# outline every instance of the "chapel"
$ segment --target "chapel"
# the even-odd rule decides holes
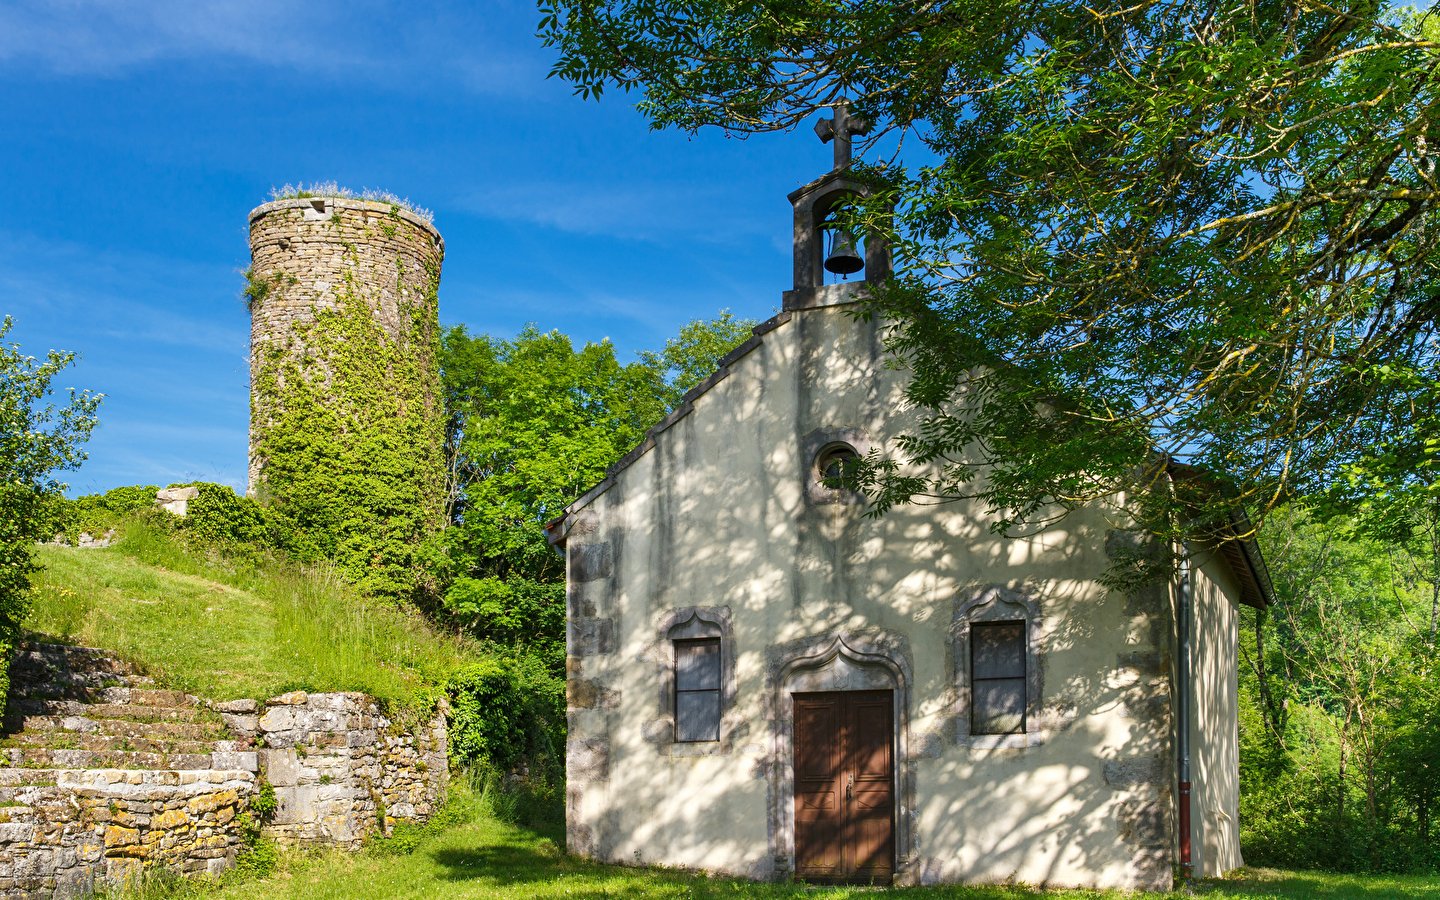
[[[1113,505],[1081,509],[1039,535],[1019,540],[995,536],[979,504],[909,505],[866,518],[864,499],[827,479],[848,456],[896,452],[895,439],[920,421],[905,399],[906,372],[885,366],[884,322],[853,317],[854,306],[891,268],[880,241],[855,241],[827,225],[838,205],[868,189],[848,174],[851,136],[867,126],[841,106],[816,131],[835,146],[834,170],[793,192],[794,282],[780,313],[762,324],[596,485],[546,528],[567,561],[567,849],[598,860],[685,867],[764,880],[887,884],[996,883],[1168,890],[1181,867],[1208,877],[1241,866],[1238,822],[1237,652],[1239,605],[1266,606],[1271,585],[1247,524],[1237,522],[1233,539],[1196,549],[1177,580],[1121,594],[1100,584],[1116,553],[1135,544]]]

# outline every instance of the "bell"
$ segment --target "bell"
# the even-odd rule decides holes
[[[831,231],[832,239],[832,249],[823,264],[827,271],[845,276],[858,272],[864,268],[864,261],[857,251],[854,238],[847,230]]]

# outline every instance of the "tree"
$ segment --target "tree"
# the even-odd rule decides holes
[[[1414,582],[1396,558],[1402,547],[1352,518],[1334,515],[1317,518],[1302,506],[1291,504],[1277,511],[1263,529],[1262,541],[1273,578],[1275,603],[1261,615],[1246,610],[1241,623],[1241,826],[1247,859],[1260,864],[1376,871],[1423,870],[1435,864],[1430,838],[1440,747],[1440,677],[1424,620],[1430,604],[1428,586]]]
[[[1440,376],[1437,348],[1436,206],[1437,50],[1428,18],[1367,0],[1337,7],[1304,0],[1077,4],[1052,0],[767,0],[740,5],[716,0],[541,0],[541,36],[560,53],[552,72],[593,98],[610,86],[638,90],[652,126],[755,132],[789,129],[845,97],[876,126],[870,140],[916,140],[939,161],[912,168],[880,160],[853,168],[877,190],[842,218],[893,245],[897,270],[867,313],[886,317],[895,362],[913,369],[909,398],[928,414],[894,459],[875,458],[855,476],[879,515],[895,503],[979,498],[994,512],[994,530],[1009,534],[1043,526],[1080,505],[1126,493],[1146,530],[1168,540],[1212,538],[1243,507],[1256,522],[1289,496],[1322,492],[1410,429]],[[1165,462],[1174,457],[1207,468],[1227,483],[1220,491],[1171,486]]]
[[[716,371],[720,359],[732,349],[750,337],[753,327],[759,323],[755,320],[743,318],[737,319],[725,308],[712,320],[693,320],[681,328],[677,337],[667,340],[665,347],[660,353],[645,351],[640,354],[642,361],[664,374],[669,389],[667,398],[669,407],[678,406],[684,394]]]
[[[529,326],[512,341],[470,335],[462,325],[448,330],[443,338],[442,373],[448,419],[446,442],[452,481],[451,525],[446,536],[455,576],[444,595],[445,610],[463,629],[501,643],[536,645],[554,667],[563,665],[563,564],[548,546],[542,527],[565,506],[601,480],[607,468],[642,441],[645,431],[679,403],[683,393],[715,369],[717,360],[748,335],[751,323],[723,311],[716,319],[691,321],[660,353],[644,352],[636,362],[621,365],[610,342],[588,343],[577,351],[569,337]]]
[[[31,575],[37,570],[31,547],[44,535],[46,497],[60,492],[66,487],[54,479],[54,473],[77,468],[87,456],[80,450],[96,423],[96,412],[104,396],[68,389],[68,403],[58,409],[45,401],[52,393],[51,380],[75,361],[75,354],[50,350],[44,362],[21,354],[17,343],[0,343],[0,660],[8,660],[26,610]],[[0,325],[0,342],[8,334],[14,321],[7,315]],[[0,678],[8,687],[8,677]]]

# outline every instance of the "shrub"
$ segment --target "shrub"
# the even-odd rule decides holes
[[[409,823],[398,823],[391,829],[390,834],[373,838],[367,848],[373,855],[385,857],[406,855],[415,851],[423,841],[444,831],[473,821],[483,810],[478,797],[461,785],[452,785],[447,802],[425,824]]]
[[[501,657],[495,656],[466,665],[450,678],[446,688],[451,698],[450,735],[450,759],[454,768],[487,766],[500,772],[521,774],[548,783],[557,783],[562,776],[561,763],[553,748],[563,739],[564,717],[563,684],[545,671],[542,662],[526,656]]]
[[[19,344],[0,343],[0,690],[8,690],[8,660],[21,622],[27,615],[31,576],[37,571],[32,547],[47,531],[46,515],[52,506],[49,499],[65,489],[53,476],[56,472],[77,468],[86,456],[80,449],[94,427],[101,397],[69,390],[69,403],[58,409],[47,400],[52,394],[51,380],[74,361],[74,355],[51,350],[44,362],[21,354]],[[0,321],[0,341],[9,332],[13,322],[9,316]]]
[[[277,795],[272,785],[265,779],[261,779],[256,794],[250,801],[249,808],[261,823],[269,822],[274,816],[278,810],[279,806]]]

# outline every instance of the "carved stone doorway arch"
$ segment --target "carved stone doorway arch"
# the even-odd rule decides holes
[[[891,690],[894,698],[895,822],[895,882],[904,883],[919,853],[915,833],[915,764],[909,752],[911,692],[914,676],[906,637],[895,633],[878,631],[861,633],[832,632],[774,645],[767,649],[767,680],[771,746],[768,769],[769,840],[773,863],[772,877],[783,881],[795,872],[794,791],[794,716],[791,692]]]

